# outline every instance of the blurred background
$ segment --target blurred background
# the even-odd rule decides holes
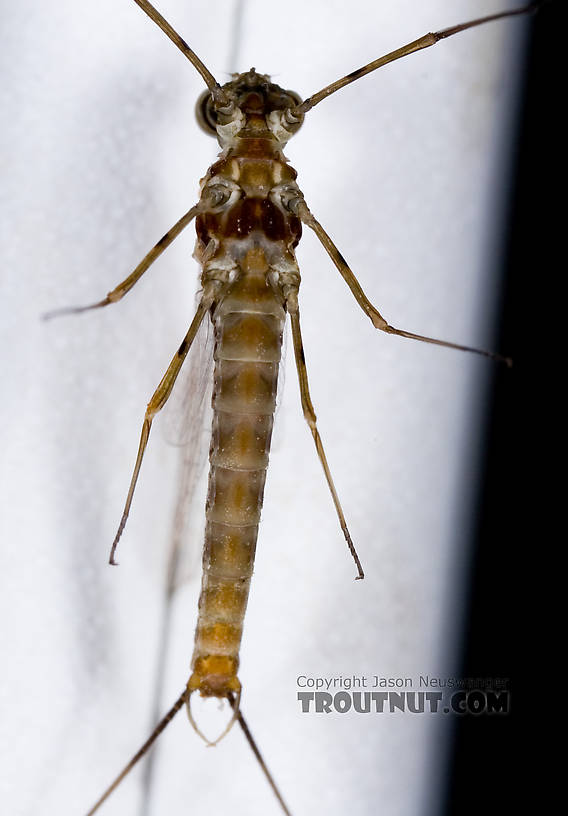
[[[191,320],[197,276],[191,226],[120,305],[44,324],[39,315],[52,308],[98,301],[130,272],[152,245],[197,199],[198,183],[219,150],[196,126],[192,109],[203,85],[192,67],[133,2],[77,4],[67,0],[48,6],[3,3],[2,64],[2,336],[1,592],[2,808],[10,814],[83,814],[151,731],[165,581],[181,456],[157,418],[119,555],[120,568],[107,567],[108,552],[125,500],[145,406]],[[303,330],[311,391],[329,463],[367,578],[357,582],[300,408],[292,350],[288,349],[242,653],[243,710],[293,814],[438,814],[503,802],[510,779],[493,790],[471,783],[470,766],[481,754],[505,764],[511,717],[462,718],[407,714],[301,714],[297,696],[297,677],[511,676],[511,660],[502,624],[510,628],[511,507],[515,506],[511,424],[518,372],[463,354],[377,333],[312,235],[305,235],[299,250]],[[527,201],[519,175],[528,159],[516,128],[540,116],[519,95],[543,59],[524,18],[477,28],[382,69],[318,105],[286,150],[308,204],[348,260],[369,298],[395,327],[517,355],[503,270],[517,277],[520,256],[509,255],[516,230],[526,264],[531,230],[510,203]],[[363,2],[217,2],[165,0],[158,7],[221,82],[252,65],[304,96],[386,52],[429,32],[510,6],[498,0]],[[100,812],[110,815],[209,812],[277,814],[278,808],[237,728],[215,749],[205,749],[182,712],[159,741],[150,790],[139,767]],[[191,501],[183,584],[174,597],[161,709],[167,710],[187,682],[196,620],[206,468]]]

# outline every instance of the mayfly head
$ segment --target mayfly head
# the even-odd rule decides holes
[[[206,133],[216,136],[223,149],[230,146],[235,138],[265,138],[274,139],[283,145],[298,131],[303,121],[303,115],[295,115],[291,112],[303,101],[295,91],[286,90],[271,81],[270,76],[258,73],[252,68],[248,72],[232,75],[232,79],[221,88],[230,104],[221,107],[209,90],[203,92],[196,105],[196,114],[199,125]]]

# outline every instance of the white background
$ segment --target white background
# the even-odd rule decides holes
[[[196,275],[191,226],[121,304],[90,314],[42,324],[38,315],[57,306],[95,302],[127,275],[149,248],[196,200],[198,180],[216,155],[216,146],[194,124],[193,105],[203,86],[195,70],[130,0],[42,3],[2,3],[2,317],[2,465],[1,804],[4,814],[83,814],[148,735],[167,548],[175,496],[177,450],[166,444],[156,421],[116,570],[106,562],[131,476],[144,407],[190,323]],[[300,407],[290,348],[282,409],[279,413],[242,652],[243,710],[294,815],[314,813],[403,816],[439,813],[439,786],[444,779],[450,723],[443,718],[405,714],[301,715],[296,697],[297,675],[446,676],[457,670],[456,634],[461,618],[468,529],[484,417],[480,409],[492,363],[375,332],[311,233],[299,247],[303,328],[312,395],[335,481],[367,578],[357,583]],[[417,332],[490,348],[503,194],[508,182],[508,126],[516,85],[515,44],[525,25],[519,20],[485,25],[380,70],[317,106],[287,151],[310,207],[352,266],[368,296],[394,325]],[[276,81],[307,96],[345,73],[419,36],[507,6],[499,0],[247,2],[237,66],[230,65],[234,3],[163,0],[160,9],[222,83],[233,69],[270,72]],[[160,740],[151,814],[222,813],[275,815],[279,810],[237,728],[215,749],[205,749],[181,713]],[[189,674],[199,581],[198,569],[176,596],[163,710],[180,694]],[[142,775],[138,769],[101,811],[124,816],[140,813]],[[198,565],[203,519],[196,518],[192,545]]]

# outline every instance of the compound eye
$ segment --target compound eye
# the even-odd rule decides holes
[[[197,121],[201,129],[210,136],[217,136],[217,114],[210,91],[206,89],[200,96],[196,104],[195,111]]]

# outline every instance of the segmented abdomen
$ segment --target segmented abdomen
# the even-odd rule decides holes
[[[216,339],[213,402],[214,410],[206,523],[202,586],[189,690],[199,690],[205,696],[223,696],[241,690],[237,677],[238,657],[253,565],[271,439],[285,312],[281,297],[270,284],[267,277],[268,269],[263,250],[259,246],[249,249],[239,266],[239,275],[212,314]]]

